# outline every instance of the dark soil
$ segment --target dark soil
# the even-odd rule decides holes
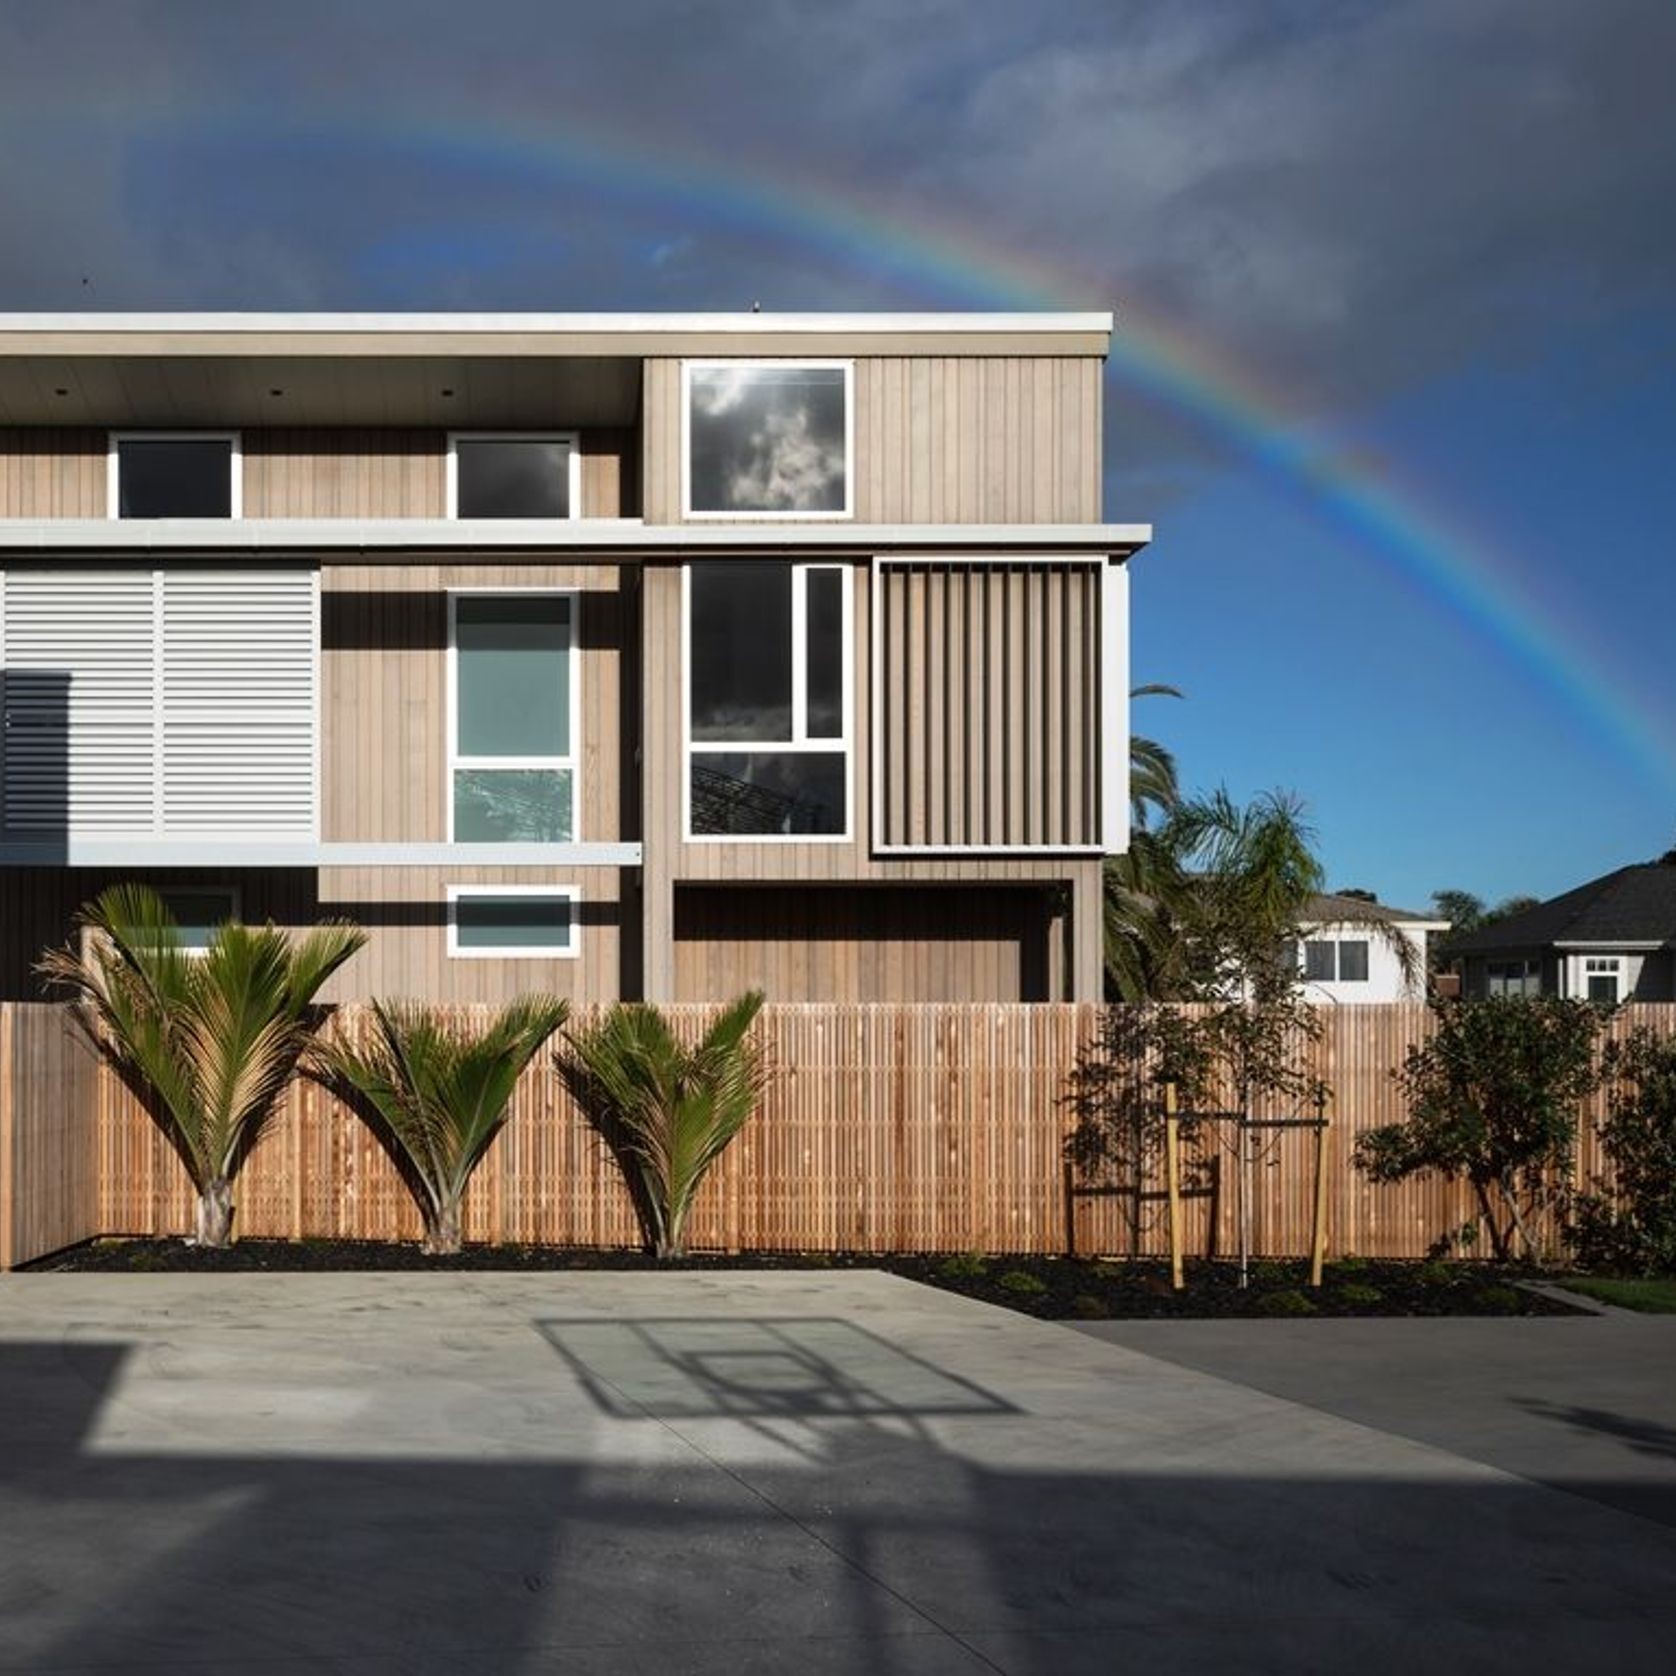
[[[1048,1319],[1360,1316],[1545,1316],[1581,1313],[1514,1284],[1536,1274],[1478,1264],[1347,1259],[1328,1265],[1321,1290],[1310,1290],[1305,1262],[1254,1263],[1249,1288],[1240,1289],[1234,1264],[1189,1263],[1185,1291],[1172,1292],[1166,1264],[1037,1257],[943,1257],[801,1254],[696,1255],[676,1265],[660,1265],[643,1253],[532,1246],[470,1246],[457,1257],[426,1257],[414,1245],[318,1240],[296,1242],[250,1239],[221,1251],[200,1249],[177,1239],[110,1239],[79,1246],[29,1266],[36,1272],[177,1272],[190,1273],[340,1271],[635,1271],[674,1267],[694,1271],[882,1269],[909,1279]]]

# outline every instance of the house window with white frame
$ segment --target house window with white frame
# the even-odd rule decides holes
[[[1306,983],[1356,983],[1369,981],[1369,943],[1367,939],[1309,939],[1303,944],[1302,955],[1303,960],[1302,975]]]
[[[221,926],[239,919],[239,896],[235,888],[212,886],[160,886],[158,894],[178,927],[182,951],[198,957],[207,952],[211,938]]]
[[[573,591],[450,592],[450,699],[449,832],[455,843],[563,843],[576,841],[578,675],[574,641],[578,598]]]
[[[698,562],[687,569],[688,768],[686,832],[692,838],[841,839],[850,834],[852,609],[849,571],[840,565],[743,560]]]
[[[464,519],[570,519],[580,516],[580,443],[576,432],[519,433],[450,433],[447,475],[447,516]]]
[[[573,958],[579,953],[579,890],[573,886],[545,885],[454,885],[447,887],[449,956],[455,958]]]
[[[1511,961],[1488,961],[1485,967],[1485,995],[1492,998],[1518,998],[1540,994],[1540,963],[1534,960],[1515,960]]]
[[[223,519],[238,518],[242,513],[240,436],[235,432],[112,432],[108,441],[107,478],[109,517],[120,519],[191,518]]]
[[[1615,1005],[1622,999],[1623,959],[1617,956],[1585,957],[1584,967],[1585,995],[1589,1001]]]
[[[844,518],[852,513],[853,364],[848,362],[705,362],[683,363],[684,509],[686,516],[746,519]]]

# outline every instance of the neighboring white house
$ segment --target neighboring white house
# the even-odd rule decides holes
[[[1329,894],[1312,898],[1293,947],[1306,1000],[1324,1003],[1373,1003],[1423,999],[1426,993],[1428,938],[1448,931],[1448,922],[1386,906],[1357,896]]]

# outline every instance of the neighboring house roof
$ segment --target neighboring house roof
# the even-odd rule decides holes
[[[1448,954],[1457,955],[1572,944],[1613,945],[1656,945],[1676,938],[1676,864],[1650,863],[1624,867],[1484,928],[1450,940]]]
[[[1442,928],[1447,924],[1434,914],[1411,912],[1361,898],[1328,893],[1311,896],[1300,918],[1300,923],[1307,926],[1360,922],[1405,925],[1424,928]]]

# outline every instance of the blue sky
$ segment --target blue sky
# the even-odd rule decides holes
[[[603,12],[516,0],[247,4],[242,0],[0,1],[0,309],[94,308],[903,308],[1113,305],[1149,355],[1183,346],[1209,380],[1183,404],[1113,371],[1107,385],[1107,516],[1156,524],[1157,544],[1135,563],[1135,672],[1189,694],[1145,704],[1142,724],[1176,750],[1189,785],[1295,789],[1310,805],[1332,880],[1418,906],[1438,887],[1545,894],[1676,843],[1675,477],[1676,129],[1667,90],[1676,19],[1666,0],[1052,0],[1025,8],[1004,0],[624,0]],[[1332,497],[1271,461],[1284,444],[1352,475]],[[1360,516],[1370,491],[1385,497],[1407,535]],[[1231,426],[1227,394],[1265,393]]]

